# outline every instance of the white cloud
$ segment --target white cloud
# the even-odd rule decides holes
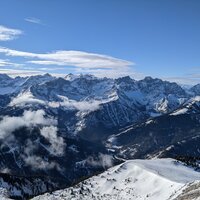
[[[35,55],[38,55],[33,53],[20,51],[9,49],[4,47],[0,47],[0,53],[4,53],[8,56],[24,57],[35,57]]]
[[[49,150],[51,153],[52,154],[57,155],[55,156],[63,155],[65,147],[66,146],[62,137],[59,137],[57,134],[57,127],[51,126],[47,126],[49,127],[43,127],[40,131],[41,135],[46,139],[48,140],[51,145],[49,148]]]
[[[26,59],[26,64],[32,64],[37,65],[37,71],[47,69],[46,67],[44,68],[41,66],[51,66],[51,69],[60,70],[55,68],[55,66],[63,66],[61,70],[68,69],[69,67],[73,69],[75,73],[90,73],[95,75],[99,77],[104,77],[117,78],[117,77],[129,75],[135,78],[141,78],[142,75],[134,71],[133,68],[134,63],[129,61],[120,59],[113,57],[105,55],[85,52],[81,51],[74,51],[68,50],[70,51],[63,50],[46,53],[35,53],[15,50],[7,48],[0,47],[0,53],[4,54],[7,56],[18,57],[22,57]]]
[[[17,97],[13,98],[9,105],[10,106],[23,106],[27,104],[45,104],[45,102],[39,99],[37,99],[33,96],[31,92],[23,92],[25,93],[20,93]]]
[[[16,69],[18,70],[7,68],[0,68],[0,73],[2,74],[6,74],[13,77],[19,76],[23,77],[25,76],[29,76],[38,75],[45,74],[45,72],[42,72],[38,70],[25,70],[19,69],[21,70]]]
[[[113,166],[113,160],[112,156],[105,154],[100,153],[98,156],[98,157],[95,158],[91,156],[87,158],[86,163],[93,166],[97,167],[101,167],[105,168]]]
[[[57,168],[59,171],[60,169],[59,165],[55,162],[46,161],[40,157],[35,155],[31,155],[29,156],[24,156],[23,158],[26,164],[26,165],[30,166],[34,169],[39,169],[43,170],[46,169],[50,169]]]
[[[15,39],[15,38],[23,33],[22,31],[17,29],[13,29],[0,25],[0,41],[6,41]]]
[[[0,172],[6,174],[11,174],[11,170],[9,168],[3,167],[5,168],[0,169]]]
[[[47,118],[45,118],[45,112],[42,110],[33,111],[29,110],[30,111],[24,111],[23,118],[25,121],[27,125],[25,126],[36,125],[47,125],[45,126],[55,124],[57,123],[55,119]]]
[[[188,73],[188,75],[177,77],[160,77],[164,80],[166,80],[171,82],[175,82],[182,85],[195,85],[200,83],[200,74],[191,74],[189,75]]]
[[[31,23],[37,24],[44,25],[40,19],[32,17],[27,17],[29,18],[25,18],[24,20]]]
[[[25,146],[23,154],[20,156],[22,157],[24,161],[27,166],[31,166],[33,170],[40,169],[42,170],[47,169],[51,169],[55,168],[59,170],[61,170],[59,165],[55,162],[52,161],[52,162],[44,160],[42,157],[35,155],[34,156],[34,152],[37,148],[37,145],[30,140],[28,140]]]
[[[57,107],[61,106],[65,107],[69,109],[75,109],[81,111],[93,111],[98,110],[101,104],[105,103],[110,100],[94,100],[86,101],[82,100],[84,101],[69,100],[67,97],[59,95],[57,96],[63,101],[55,102],[48,102],[48,106],[53,107]]]
[[[74,102],[70,104],[78,110],[81,111],[93,111],[98,110],[100,105],[102,102],[100,101],[95,100],[93,101],[88,101]]]
[[[21,116],[4,116],[2,120],[0,122],[0,139],[3,139],[10,136],[12,132],[20,128],[25,127],[31,127],[39,125],[49,126],[48,125],[56,124],[56,120],[44,117],[45,113],[43,110],[32,111],[28,110],[30,111],[24,111],[23,115]]]
[[[61,106],[65,107],[69,109],[75,109],[81,111],[94,111],[98,109],[99,109],[100,104],[106,103],[106,102],[101,100],[83,101],[68,100],[67,98],[63,96],[59,96],[62,100],[62,102],[53,102],[55,101],[46,102],[42,100],[35,98],[29,90],[28,92],[20,93],[17,97],[13,98],[9,104],[9,106],[23,106],[27,104],[38,104],[47,105],[51,107],[57,108],[57,107]]]
[[[94,69],[86,68],[88,69],[80,68],[76,68],[75,71],[76,73],[81,74],[83,73],[92,74],[100,78],[106,77],[111,78],[117,78],[125,76],[129,76],[137,80],[142,79],[145,77],[144,74],[136,72],[134,69],[127,66],[128,67],[119,68],[103,69]]]
[[[10,60],[4,59],[0,59],[0,67],[8,66],[15,67],[21,67],[25,65],[22,64],[15,63],[8,61]]]
[[[88,68],[92,69],[99,68],[103,68],[107,69],[114,68],[121,68],[130,66],[134,64],[134,63],[124,60],[105,55],[90,53],[85,52],[81,51],[56,51],[54,52],[41,54],[37,53],[26,52],[14,50],[2,47],[0,47],[0,53],[3,53],[8,56],[24,57],[27,58],[40,59],[38,60],[32,60],[27,63],[31,63],[43,65],[55,65],[74,66],[80,68]]]
[[[99,109],[100,104],[104,102],[96,100],[90,101],[83,101],[67,100],[63,100],[65,101],[58,103],[62,106],[70,108],[79,110],[80,111],[94,111],[98,109]]]
[[[90,69],[99,68],[103,68],[107,69],[115,67],[120,68],[129,66],[134,64],[131,62],[112,57],[106,55],[96,54],[78,51],[57,51],[52,53],[46,54],[41,54],[33,57],[40,59],[44,59],[42,60],[36,60],[28,61],[28,63],[43,65],[53,65],[70,66],[74,66],[82,68],[92,68]]]
[[[6,139],[7,142],[12,141],[16,139],[12,133],[13,132],[18,129],[23,127],[27,127],[30,128],[36,126],[44,126],[42,127],[40,132],[43,137],[48,140],[50,144],[49,151],[53,154],[57,156],[63,154],[65,146],[63,138],[57,136],[57,128],[53,126],[57,124],[57,120],[50,118],[45,118],[45,112],[42,110],[33,111],[29,110],[30,111],[24,111],[23,115],[15,117],[16,116],[5,116],[0,122],[0,139]],[[30,166],[34,169],[48,169],[57,168],[55,169],[61,170],[60,166],[55,162],[50,162],[45,160],[41,157],[34,154],[34,151],[37,150],[39,143],[34,143],[30,140],[28,140],[24,148],[24,152],[21,155],[26,165]]]

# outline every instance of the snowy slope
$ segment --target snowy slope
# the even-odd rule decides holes
[[[185,166],[181,163],[172,159],[156,159],[154,160],[131,160],[119,165],[109,169],[103,173],[86,180],[73,187],[68,188],[64,190],[60,190],[52,193],[53,194],[45,194],[41,196],[34,198],[34,200],[40,200],[44,199],[48,200],[52,200],[56,199],[60,200],[65,199],[72,200],[70,199],[77,200],[81,199],[88,200],[96,199],[103,200],[125,200],[130,199],[135,200],[139,199],[146,200],[171,200],[175,198],[182,193],[183,189],[186,189],[190,183],[196,180],[200,180],[200,173],[196,172],[192,169]]]
[[[170,114],[172,115],[176,115],[187,114],[196,113],[200,111],[200,96],[196,96],[192,98],[187,101],[179,108],[175,110]]]

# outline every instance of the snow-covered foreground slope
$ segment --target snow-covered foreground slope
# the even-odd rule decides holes
[[[51,194],[45,194],[34,198],[34,200],[52,200],[56,199],[60,200],[65,199],[72,200],[81,200],[79,199],[90,200],[96,199],[105,200],[129,200],[127,199],[135,200],[139,199],[144,200],[171,200],[176,198],[187,188],[195,181],[198,182],[200,181],[200,173],[195,171],[192,169],[185,166],[181,163],[175,160],[171,159],[157,159],[153,160],[131,160],[121,164],[109,169],[103,173],[96,176],[90,178],[80,183],[76,186],[54,192]]]

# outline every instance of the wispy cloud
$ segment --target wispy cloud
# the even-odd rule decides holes
[[[86,159],[86,163],[92,166],[96,167],[100,167],[107,168],[113,166],[113,157],[110,155],[100,153],[97,158],[96,156],[95,158],[91,156]]]
[[[49,145],[47,145],[47,149],[51,152],[50,153],[56,156],[60,156],[64,154],[65,148],[65,144],[63,138],[57,135],[57,120],[53,118],[49,117],[47,117],[45,111],[43,110],[38,110],[34,111],[30,110],[25,110],[22,116],[3,116],[1,121],[0,122],[0,140],[4,140],[5,144],[11,142],[16,141],[17,139],[14,134],[14,131],[24,127],[28,128],[37,127],[41,127],[40,132],[41,136],[45,138],[49,143]],[[60,168],[58,164],[54,162],[49,162],[45,160],[41,157],[36,155],[35,151],[38,147],[38,143],[36,144],[34,143],[30,140],[28,140],[25,146],[24,151],[21,155],[22,159],[23,159],[26,165],[30,166],[34,169],[50,169],[55,168],[60,170]]]
[[[0,59],[0,67],[10,66],[13,67],[22,67],[25,65],[22,64],[10,62],[8,59]]]
[[[29,138],[26,143],[24,148],[24,152],[21,155],[21,156],[25,163],[25,165],[29,166],[33,169],[31,170],[44,169],[51,169],[56,168],[57,170],[61,170],[61,169],[58,163],[51,161],[48,160],[48,161],[43,158],[36,153],[39,147],[39,143],[34,141],[31,141]]]
[[[98,68],[94,69],[96,68],[78,68],[74,69],[74,72],[78,74],[82,74],[86,73],[88,74],[92,74],[98,77],[103,78],[103,77],[116,78],[125,76],[129,76],[137,80],[141,79],[145,77],[145,75],[134,70],[134,68],[127,66],[128,67],[118,68],[100,69]]]
[[[10,103],[9,102],[9,106],[25,106],[27,104],[32,104],[30,105],[39,104],[44,104],[46,103],[42,100],[35,98],[30,91],[28,92],[20,93],[19,95],[12,99]]]
[[[8,74],[10,76],[14,77],[19,76],[23,77],[26,76],[30,76],[37,75],[41,74],[41,71],[37,70],[27,70],[19,69],[21,70],[16,69],[15,71],[15,69],[7,68],[0,68],[0,74]],[[44,71],[43,74],[45,73]]]
[[[112,68],[114,67],[119,68],[134,65],[134,63],[124,60],[105,55],[99,54],[91,53],[80,51],[62,51],[64,50],[47,53],[35,53],[20,51],[15,50],[2,47],[0,47],[0,53],[3,53],[8,56],[25,57],[25,58],[40,59],[38,60],[32,60],[27,62],[42,65],[56,65],[73,66],[81,68]]]
[[[178,83],[182,85],[193,85],[198,84],[200,83],[199,79],[200,81],[200,74],[189,74],[184,76],[170,77],[160,77],[164,80],[171,81],[169,82],[174,82]]]
[[[70,51],[63,50],[46,53],[35,53],[15,50],[2,47],[0,47],[0,53],[2,53],[8,56],[18,57],[22,57],[26,59],[26,63],[33,64],[40,66],[49,66],[62,66],[69,67],[73,66],[75,71],[80,72],[87,71],[92,73],[96,75],[99,73],[103,72],[104,76],[106,75],[106,71],[109,72],[108,75],[130,75],[132,68],[131,68],[134,64],[133,62],[105,55],[80,51],[74,51],[68,50]]]
[[[32,17],[27,17],[29,18],[25,18],[24,20],[31,23],[42,25],[44,25],[44,24],[40,19]]]
[[[18,29],[14,29],[10,28],[0,25],[0,41],[7,41],[15,39],[15,38],[23,33],[22,31]]]
[[[49,125],[54,124],[57,122],[53,119],[46,119],[44,115],[45,115],[45,112],[42,110],[39,110],[35,111],[24,111],[23,115],[21,116],[16,117],[14,116],[4,116],[3,118],[0,122],[0,139],[3,139],[7,137],[14,131],[22,127],[32,127],[40,125],[48,126]]]
[[[45,126],[47,127],[43,127],[40,131],[41,135],[50,143],[50,147],[49,145],[48,149],[52,155],[59,156],[64,154],[65,146],[66,146],[64,142],[63,138],[57,135],[58,129],[56,126]]]

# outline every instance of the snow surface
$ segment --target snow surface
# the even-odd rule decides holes
[[[65,199],[70,200],[77,200],[81,199],[86,200],[91,200],[95,199],[104,200],[125,200],[129,199],[134,200],[171,200],[175,198],[182,193],[183,189],[187,188],[190,183],[196,180],[200,182],[200,173],[195,171],[191,168],[186,167],[181,163],[172,159],[156,159],[152,160],[133,160],[127,161],[117,166],[113,167],[109,169],[103,173],[96,176],[90,178],[80,183],[76,186],[54,192],[51,194],[45,194],[34,198],[34,200],[52,200],[56,199],[61,200]]]
[[[183,114],[187,113],[188,109],[187,108],[183,108],[181,109],[176,111],[169,115],[174,115],[174,116]]]

